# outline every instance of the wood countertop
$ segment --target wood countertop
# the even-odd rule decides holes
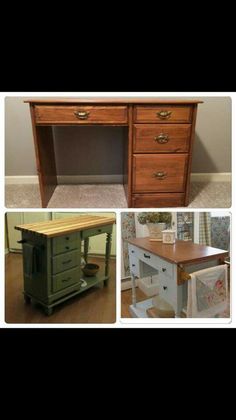
[[[143,249],[164,259],[172,263],[179,264],[189,264],[197,262],[204,261],[216,258],[222,258],[228,256],[228,251],[215,248],[208,246],[192,243],[194,242],[177,240],[175,244],[164,244],[161,242],[156,242],[150,241],[148,237],[146,238],[136,238],[127,240],[129,243]]]
[[[99,227],[115,223],[116,221],[115,217],[96,216],[84,215],[80,215],[82,216],[71,217],[49,221],[19,225],[15,226],[15,229],[25,232],[32,232],[36,234],[43,235],[49,238],[59,236],[66,234],[75,232],[87,229]]]
[[[89,97],[71,98],[53,97],[55,98],[41,97],[36,98],[27,98],[23,101],[26,103],[51,105],[49,104],[113,104],[164,104],[162,105],[169,104],[184,104],[182,105],[203,103],[203,101],[199,99],[189,98],[171,98],[143,97]]]

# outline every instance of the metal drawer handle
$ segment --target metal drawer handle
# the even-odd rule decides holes
[[[132,267],[135,267],[135,264],[132,264]]]
[[[62,282],[66,282],[72,279],[70,278],[72,277],[68,277],[68,278],[62,280]]]
[[[167,177],[167,173],[165,172],[163,172],[159,171],[161,172],[156,172],[153,174],[153,178],[154,177],[161,180],[166,178]]]
[[[148,255],[144,253],[144,257],[150,259],[150,255]]]
[[[68,246],[64,247],[68,250],[70,249],[70,246]]]
[[[134,253],[134,250],[132,250],[131,253]]]
[[[87,111],[75,111],[74,113],[77,118],[83,120],[87,119],[89,115],[89,112]]]
[[[162,272],[165,272],[166,270],[166,268],[162,268]]]
[[[73,260],[69,259],[71,260],[63,261],[62,264],[67,264],[71,262]]]
[[[99,234],[101,231],[102,233],[102,229],[98,229]]]
[[[71,238],[67,237],[64,239],[68,240]]]
[[[162,119],[167,119],[171,116],[172,112],[173,111],[166,111],[162,110],[162,111],[157,112],[157,116]]]
[[[169,138],[168,134],[161,133],[160,135],[154,137],[154,140],[160,144],[163,144],[168,142]]]
[[[167,288],[167,286],[163,286],[163,289],[166,290]]]

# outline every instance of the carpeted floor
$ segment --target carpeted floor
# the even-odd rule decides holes
[[[127,204],[124,192],[123,186],[119,184],[99,184],[95,185],[87,184],[82,185],[58,185],[49,203],[48,208],[126,208]],[[200,182],[191,183],[190,203],[188,207],[193,208],[229,208],[231,205],[231,184],[226,182],[214,182],[210,183]],[[7,208],[40,208],[41,204],[38,184],[25,184],[23,185],[7,185],[5,189],[5,204]]]

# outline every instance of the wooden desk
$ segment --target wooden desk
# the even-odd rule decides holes
[[[57,177],[52,126],[89,125],[128,126],[128,133],[124,156],[124,173],[123,181],[128,207],[172,207],[187,206],[189,201],[189,187],[193,146],[197,108],[199,100],[185,100],[179,99],[173,100],[153,98],[59,98],[51,99],[33,98],[24,101],[30,104],[37,166],[42,204],[42,207],[46,207],[57,184]]]
[[[132,316],[137,317],[146,317],[146,310],[153,306],[151,298],[136,304],[135,281],[136,277],[140,278],[158,274],[160,286],[159,293],[161,297],[174,307],[175,317],[180,317],[181,312],[187,303],[187,281],[189,277],[189,273],[222,263],[228,255],[228,251],[184,241],[177,240],[174,245],[150,241],[149,238],[137,238],[128,240],[129,258],[132,282],[132,304],[130,308]]]
[[[116,218],[110,217],[80,215],[82,216],[61,219],[52,221],[19,225],[14,228],[22,232],[23,263],[24,279],[24,295],[26,303],[32,300],[39,303],[44,307],[46,314],[50,315],[53,311],[53,307],[70,298],[102,282],[106,285],[109,279],[109,263],[111,247],[112,228]],[[84,241],[84,258],[86,262],[88,258],[89,238],[92,236],[98,235],[106,233],[105,269],[105,273],[98,272],[96,276],[90,277],[81,274],[81,242]],[[83,280],[86,280],[87,286],[83,287]]]

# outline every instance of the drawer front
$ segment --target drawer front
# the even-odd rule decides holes
[[[138,248],[137,254],[137,258],[154,268],[164,277],[162,278],[168,277],[173,278],[173,265],[167,261],[147,251]]]
[[[103,226],[96,228],[87,229],[82,231],[82,239],[86,239],[86,238],[100,234],[107,233],[112,233],[112,231],[113,225],[106,225],[108,226]]]
[[[180,207],[184,206],[184,200],[185,196],[184,193],[161,193],[157,194],[134,194],[132,197],[132,207],[135,208],[149,208],[170,207]]]
[[[76,250],[74,251],[65,253],[52,258],[52,273],[55,274],[59,273],[77,266],[80,264],[80,250]]]
[[[190,124],[146,124],[140,125],[134,125],[134,131],[133,150],[135,153],[146,152],[154,152],[163,153],[171,152],[173,153],[188,152],[190,139],[191,128]]]
[[[134,155],[133,160],[133,192],[184,192],[186,177],[188,155],[180,154],[159,155],[151,154],[145,155],[144,153],[139,155]]]
[[[80,281],[80,268],[73,268],[75,269],[65,271],[62,273],[52,276],[52,280],[53,292],[56,292],[68,287]]]
[[[41,106],[35,106],[35,116],[36,124],[81,124],[100,123],[113,124],[117,123],[123,124],[127,123],[127,106],[77,106],[66,106],[62,105],[54,106],[49,106],[43,105]]]
[[[81,232],[77,232],[63,236],[57,237],[52,239],[52,249],[53,255],[55,255],[71,251],[79,247],[80,233]]]
[[[161,297],[162,298],[166,301],[173,306],[174,310],[176,310],[177,306],[177,283],[175,283],[173,278],[161,275],[159,277],[159,293]]]
[[[134,120],[135,122],[148,123],[148,122],[153,123],[173,123],[177,122],[182,123],[187,123],[191,122],[192,114],[192,107],[187,105],[176,106],[160,105],[161,106],[136,106],[135,109]]]

